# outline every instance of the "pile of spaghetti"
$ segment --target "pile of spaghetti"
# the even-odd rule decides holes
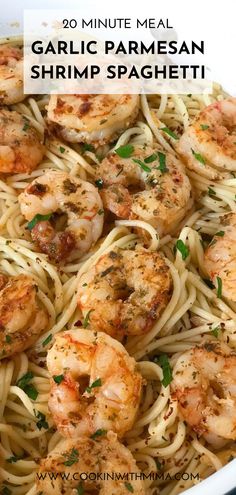
[[[0,494],[33,495],[52,493],[35,474],[51,470],[43,461],[53,451],[51,471],[57,472],[57,461],[65,469],[81,468],[82,442],[91,441],[102,450],[104,442],[109,440],[104,418],[118,437],[119,455],[132,459],[133,471],[146,475],[138,481],[113,481],[114,493],[136,492],[142,494],[176,495],[215,472],[236,456],[235,434],[236,412],[236,305],[234,244],[236,228],[234,222],[236,207],[236,102],[215,85],[212,95],[106,95],[46,96],[24,97],[19,82],[22,60],[20,40],[2,40],[0,74],[1,107],[0,112],[0,338],[1,345],[0,378]],[[96,422],[87,416],[91,407],[101,408],[107,398],[102,377],[109,348],[127,363],[127,371],[117,377],[110,368],[108,399],[122,401],[129,372],[139,382],[129,404],[122,403],[117,415],[106,417],[106,411],[97,410]],[[79,373],[80,359],[91,359],[83,348],[84,344],[101,348],[101,370]],[[81,494],[95,488],[81,481],[61,485],[55,493]],[[72,428],[81,435],[91,440],[77,440]],[[77,352],[78,376],[73,372]],[[4,80],[5,71],[10,71],[13,78]],[[69,442],[70,450],[63,451],[64,441]],[[81,377],[91,374],[84,386]],[[109,468],[119,471],[119,464],[112,466],[112,459]],[[83,408],[82,417],[74,411]],[[47,480],[53,490],[53,482]]]

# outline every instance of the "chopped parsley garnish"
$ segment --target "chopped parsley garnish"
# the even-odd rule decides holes
[[[176,140],[178,140],[179,139],[177,135],[167,127],[164,127],[159,129],[164,132],[171,137]]]
[[[160,152],[158,152],[159,166],[156,168],[162,172],[160,173],[164,173],[168,172],[168,168],[166,166],[166,155],[164,153]]]
[[[24,132],[28,130],[30,126],[29,122],[28,121],[26,122],[25,123],[22,130],[24,131]]]
[[[7,343],[11,343],[12,339],[10,335],[6,335],[6,340],[5,338],[6,342]]]
[[[64,377],[64,375],[62,374],[60,375],[54,375],[53,378],[54,382],[58,384],[58,385],[63,381]]]
[[[106,435],[107,431],[108,430],[103,429],[99,429],[95,431],[96,432],[92,434],[90,438],[92,439],[96,439],[96,438],[101,436]]]
[[[162,466],[159,460],[157,459],[155,459],[155,462],[158,470],[161,470]]]
[[[40,421],[37,421],[36,425],[39,430],[43,429],[41,428],[48,429],[49,427],[47,420],[46,422],[46,417],[43,413],[39,411],[35,411],[35,414],[36,418]]]
[[[96,180],[95,183],[98,188],[98,189],[102,189],[104,184],[103,181],[103,180],[104,179],[100,178]]]
[[[134,493],[134,489],[131,483],[127,482],[124,483],[124,484],[126,488],[130,493]]]
[[[196,152],[192,149],[191,150],[193,155],[195,159],[201,163],[201,164],[205,165],[205,163],[206,163],[204,158],[201,154]]]
[[[24,391],[29,398],[35,401],[36,400],[38,396],[38,392],[35,387],[34,385],[30,384],[25,386]]]
[[[23,458],[20,456],[13,456],[11,457],[10,457],[7,459],[5,460],[9,463],[15,463],[19,460]]]
[[[97,159],[99,162],[100,164],[102,162],[103,158],[104,157],[100,154],[96,153],[95,155]]]
[[[208,194],[209,196],[213,196],[217,194],[216,193],[215,190],[210,187],[208,187]]]
[[[146,172],[149,173],[151,172],[151,168],[147,166],[144,162],[138,159],[133,159],[133,162],[139,165],[141,169],[142,169]]]
[[[38,222],[45,221],[49,220],[52,215],[52,213],[50,213],[46,215],[36,214],[32,220],[28,223],[27,228],[28,230],[32,230]]]
[[[85,317],[83,324],[83,328],[87,328],[89,324],[90,316],[90,315],[93,310],[91,310],[93,309],[89,310]]]
[[[81,481],[76,489],[77,491],[77,495],[84,495],[84,491],[83,484]]]
[[[107,122],[107,119],[102,119],[99,124],[100,125],[101,125]]]
[[[95,380],[91,385],[86,388],[86,392],[91,393],[92,389],[98,387],[100,387],[102,384],[102,382],[100,378],[99,378]]]
[[[36,389],[33,384],[30,383],[30,382],[34,376],[32,372],[30,371],[25,374],[17,381],[16,385],[23,390],[30,399],[35,400],[36,400],[38,395],[38,391]]]
[[[1,491],[1,495],[11,495],[12,493],[12,492],[7,486],[3,486],[2,490]]]
[[[115,149],[115,152],[119,157],[124,158],[128,158],[133,154],[134,150],[134,146],[129,144],[121,146],[119,148]]]
[[[63,464],[66,466],[71,466],[77,462],[78,462],[79,454],[78,450],[74,448],[72,448],[72,450],[68,453],[63,454],[63,456],[66,460]]]
[[[221,329],[220,325],[218,325],[218,326],[212,329],[211,330],[212,335],[217,338],[218,338],[219,334],[219,332]]]
[[[63,154],[65,152],[65,148],[61,146],[59,148],[61,154]]]
[[[225,233],[224,231],[219,231],[215,233],[215,236],[223,237]]]
[[[201,129],[203,130],[207,130],[209,127],[209,125],[201,124]]]
[[[45,347],[46,346],[51,342],[52,338],[52,334],[49,334],[47,338],[43,341],[42,346]]]
[[[87,151],[94,152],[95,150],[95,149],[93,145],[88,143],[85,143],[82,145],[81,152],[84,153]]]
[[[222,280],[221,278],[217,276],[216,279],[217,277],[217,297],[220,298],[222,297]]]
[[[31,381],[34,376],[32,372],[30,371],[26,373],[17,381],[16,385],[22,389],[24,389],[25,386]]]
[[[181,239],[178,239],[175,245],[176,249],[181,253],[182,259],[183,260],[185,260],[189,255],[189,250],[188,248]]]
[[[99,209],[98,211],[98,215],[103,215],[104,213],[104,209]]]
[[[167,387],[171,382],[173,378],[172,373],[172,369],[171,369],[168,357],[166,354],[163,354],[159,356],[155,358],[154,357],[154,362],[155,362],[161,366],[163,373],[163,378],[161,383],[162,383],[164,387]]]
[[[144,159],[144,162],[147,163],[151,163],[155,161],[158,157],[156,153],[152,153],[154,154],[150,155]]]

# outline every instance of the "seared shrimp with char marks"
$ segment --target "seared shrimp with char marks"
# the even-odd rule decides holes
[[[40,461],[40,469],[36,478],[37,494],[48,495],[59,495],[63,494],[70,495],[83,494],[90,493],[102,495],[127,495],[130,491],[136,495],[145,495],[144,483],[141,479],[141,474],[130,451],[116,439],[116,435],[109,431],[106,437],[98,435],[94,440],[86,438],[80,438],[72,440],[66,440],[58,445],[46,458]],[[80,481],[79,473],[93,473],[93,480],[87,477],[85,481]],[[113,476],[116,472],[117,476]]]
[[[31,232],[32,239],[36,242],[42,252],[48,254],[50,258],[58,262],[72,256],[77,257],[88,251],[100,236],[103,228],[103,205],[97,189],[90,183],[71,176],[67,173],[58,171],[51,170],[33,181],[18,198],[23,216],[30,222],[28,226]]]
[[[236,354],[232,353],[232,349],[228,348],[225,344],[213,341],[205,344],[199,347],[195,347],[180,356],[173,370],[173,380],[171,386],[173,395],[179,401],[179,409],[183,417],[186,421],[199,435],[203,435],[210,443],[218,443],[220,439],[232,440],[236,440]]]
[[[141,335],[147,333],[152,327],[170,300],[172,291],[172,280],[169,268],[164,258],[161,254],[140,248],[133,250],[116,248],[104,255],[88,271],[80,277],[78,291],[79,298],[78,303],[85,317],[89,313],[89,321],[92,327],[99,331],[103,331],[120,340],[126,335]]]
[[[205,262],[205,268],[216,287],[221,286],[221,292],[223,296],[235,302],[236,302],[236,213],[232,212],[221,217],[221,229],[213,238],[205,252],[204,258]]]
[[[57,130],[61,137],[67,141],[76,143],[81,142],[93,143],[96,146],[102,145],[108,143],[116,138],[126,129],[131,125],[136,118],[139,110],[139,95],[81,94],[75,95],[51,95],[48,107],[48,121],[58,125]]]
[[[97,168],[97,177],[102,179],[104,186],[101,192],[104,206],[118,217],[124,219],[137,219],[145,221],[152,225],[161,234],[165,234],[174,230],[192,205],[191,190],[191,186],[188,177],[186,176],[183,164],[172,154],[148,147],[143,146],[131,146],[132,151],[131,156],[122,159],[118,154],[114,153],[108,155]]]
[[[68,437],[93,435],[97,430],[113,430],[120,438],[132,427],[136,417],[140,400],[142,381],[142,377],[136,370],[136,364],[134,359],[130,357],[124,347],[118,342],[105,334],[82,329],[77,329],[55,335],[55,343],[48,353],[47,362],[48,369],[51,376],[51,389],[49,403],[49,407],[56,425],[61,434]]]
[[[44,309],[40,308],[37,299],[37,286],[31,277],[24,275],[13,276],[9,277],[0,273],[0,344],[1,350],[0,355],[0,359],[4,358],[25,350],[30,347],[34,343],[41,332],[46,329],[48,322],[48,315]]]
[[[213,179],[219,179],[223,176],[222,172],[232,171],[236,171],[236,98],[230,98],[222,101],[213,103],[200,112],[194,121],[187,129],[181,137],[177,146],[177,151],[185,158],[187,166],[189,169]]]
[[[0,103],[6,105],[14,104],[19,102],[24,99],[23,87],[23,54],[22,49],[6,44],[0,46]]]
[[[43,158],[45,149],[42,143],[41,138],[35,128],[30,124],[29,120],[17,112],[7,110],[2,108],[0,111],[0,173],[13,174],[21,173],[25,172],[29,173],[35,169],[39,165]]]

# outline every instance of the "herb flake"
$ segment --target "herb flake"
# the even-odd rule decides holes
[[[86,151],[95,152],[95,149],[93,145],[88,143],[84,143],[81,148],[81,151],[83,155]]]
[[[219,337],[219,333],[221,329],[220,325],[219,325],[216,327],[211,329],[211,333],[214,337],[218,338]]]
[[[119,157],[124,158],[128,158],[133,155],[134,150],[134,146],[129,144],[121,146],[119,148],[115,149],[115,152]]]
[[[176,249],[181,253],[182,259],[183,260],[185,260],[189,255],[189,250],[188,248],[181,239],[178,239],[175,245]]]
[[[196,152],[192,149],[191,150],[193,155],[195,159],[201,163],[203,165],[207,164],[206,163],[206,162],[204,158],[201,154]]]
[[[77,491],[77,495],[84,495],[84,490],[82,481],[81,481],[76,489]]]
[[[160,152],[158,152],[159,166],[156,168],[161,171],[162,174],[168,172],[169,169],[167,168],[166,163],[166,155],[164,153]]]
[[[103,180],[104,179],[100,178],[95,181],[95,185],[96,185],[98,189],[102,189],[104,184]]]
[[[43,341],[42,346],[45,347],[46,346],[51,342],[52,338],[52,334],[49,334],[47,338]]]
[[[100,387],[102,384],[102,382],[100,378],[99,378],[95,380],[91,385],[86,388],[86,392],[91,393],[92,389],[95,388]]]
[[[169,360],[167,354],[163,354],[153,360],[156,362],[161,366],[163,373],[163,378],[161,382],[164,387],[167,387],[171,382],[173,378],[172,374],[172,370],[170,366]]]
[[[35,411],[35,415],[38,420],[36,424],[37,427],[40,431],[43,428],[47,430],[48,430],[49,426],[47,421],[46,420],[46,415],[39,411]]]
[[[87,328],[89,324],[90,316],[90,315],[93,310],[91,310],[93,309],[89,310],[85,317],[83,324],[83,328]]]
[[[77,462],[78,462],[79,454],[78,450],[74,448],[73,447],[69,453],[67,453],[63,454],[63,456],[66,460],[63,464],[68,467],[71,466]]]
[[[92,434],[90,438],[92,439],[96,439],[98,437],[106,435],[107,431],[108,430],[103,429],[99,429],[97,430]]]
[[[151,171],[151,168],[145,164],[142,160],[138,159],[133,159],[133,162],[139,165],[141,169],[148,173],[152,172]]]
[[[144,162],[147,163],[151,163],[155,161],[158,157],[156,153],[152,153],[154,154],[147,156],[149,157],[144,158]]]
[[[222,297],[222,279],[218,276],[216,277],[217,281],[217,297],[220,298]]]
[[[162,127],[164,128],[159,129],[164,132],[172,138],[176,140],[178,140],[179,139],[177,135],[167,127]]]
[[[27,228],[28,230],[32,230],[36,225],[38,223],[42,221],[46,221],[49,220],[52,215],[52,213],[50,213],[45,215],[37,214],[35,215],[32,220],[28,223]]]
[[[60,375],[54,375],[53,378],[54,382],[59,385],[63,380],[64,379],[64,375],[62,374]]]
[[[131,483],[127,482],[124,483],[126,489],[131,493],[134,493],[134,489]]]
[[[17,381],[16,386],[17,386],[23,390],[30,399],[35,400],[36,400],[38,396],[38,392],[34,386],[34,385],[30,383],[30,382],[34,376],[32,372],[30,371],[25,374]]]

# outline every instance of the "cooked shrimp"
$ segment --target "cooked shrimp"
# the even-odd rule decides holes
[[[22,213],[27,220],[30,221],[29,228],[31,231],[32,238],[37,244],[42,252],[48,254],[50,258],[56,261],[60,261],[72,256],[80,256],[89,249],[97,240],[101,234],[103,226],[103,205],[97,189],[90,183],[71,176],[67,173],[58,171],[51,170],[33,181],[19,197],[19,201]]]
[[[188,168],[194,170],[202,175],[207,174],[210,178],[214,179],[220,178],[222,171],[236,171],[236,98],[230,98],[219,102],[216,102],[208,106],[202,111],[198,115],[192,124],[189,126],[180,139],[177,148],[178,152],[185,158]]]
[[[1,273],[0,278],[0,344],[1,348],[0,359],[10,356],[18,352],[21,352],[28,348],[34,343],[41,332],[46,329],[48,322],[48,316],[44,309],[39,307],[36,295],[37,293],[37,287],[32,278],[26,275],[21,275],[9,277]]]
[[[121,158],[115,153],[108,155],[97,168],[97,176],[103,180],[104,187],[102,190],[102,196],[105,207],[114,213],[117,217],[125,219],[141,219],[151,224],[161,234],[165,234],[174,230],[186,214],[186,211],[192,206],[191,189],[189,180],[185,173],[183,164],[174,156],[149,147],[136,146],[132,148],[132,155],[127,158]]]
[[[221,229],[213,238],[205,252],[205,268],[213,282],[223,296],[235,302],[236,302],[236,213],[230,213],[221,217]]]
[[[49,402],[49,407],[57,427],[62,435],[72,437],[93,435],[98,429],[113,430],[120,438],[132,427],[137,414],[141,393],[142,377],[136,370],[136,364],[134,359],[130,357],[124,347],[118,342],[105,334],[83,329],[76,329],[56,335],[54,344],[48,353],[47,362],[48,369],[51,376],[51,390]]]
[[[178,360],[173,371],[172,392],[179,402],[179,410],[183,417],[192,428],[200,435],[204,435],[207,440],[212,443],[217,442],[219,438],[229,440],[236,440],[236,355],[224,344],[217,342],[209,342],[199,347],[195,347],[190,350],[185,352]]]
[[[79,298],[78,303],[85,317],[89,313],[89,321],[94,329],[107,333],[120,340],[126,335],[140,335],[149,331],[169,302],[172,291],[172,280],[169,268],[161,254],[143,249],[130,250],[116,248],[100,258],[91,269],[80,277],[78,291]]]
[[[4,45],[0,45],[0,103],[8,105],[18,103],[24,99],[23,86],[23,53],[20,48],[14,47],[6,44]]]
[[[141,479],[141,474],[131,453],[126,447],[116,440],[116,435],[110,432],[106,436],[99,437],[98,435],[95,440],[84,438],[80,438],[72,440],[66,440],[58,445],[46,458],[41,460],[39,471],[36,477],[37,494],[48,495],[59,495],[63,494],[70,495],[90,493],[105,495],[126,495],[130,492],[140,495],[145,495],[144,483]],[[91,472],[92,476],[88,477]]]
[[[51,95],[48,107],[48,120],[58,125],[57,129],[62,138],[70,142],[88,142],[98,146],[113,140],[124,130],[129,127],[136,118],[139,108],[139,95],[112,95],[78,94],[76,95]]]
[[[44,149],[41,139],[37,132],[31,125],[27,118],[14,111],[10,111],[5,109],[0,109],[0,173],[15,174],[25,172],[29,173],[35,169],[43,159]]]

